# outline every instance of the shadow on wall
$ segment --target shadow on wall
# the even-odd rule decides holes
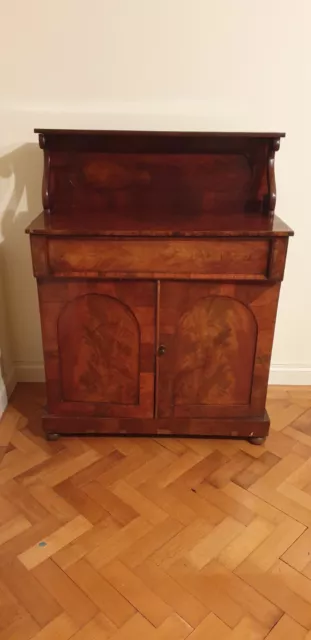
[[[38,339],[35,332],[39,324],[39,316],[36,290],[32,272],[29,238],[25,234],[25,229],[32,219],[42,211],[41,192],[42,168],[42,153],[36,144],[29,143],[17,148],[0,158],[0,180],[11,178],[9,200],[3,211],[0,211],[0,261],[7,312],[7,316],[9,320],[9,331],[13,347],[12,352],[13,360],[22,360],[26,342],[30,351],[33,345]],[[3,337],[0,333],[0,348],[3,355],[3,369],[6,370],[6,348]]]

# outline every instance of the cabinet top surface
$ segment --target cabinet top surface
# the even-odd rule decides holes
[[[57,135],[93,135],[98,136],[102,135],[107,136],[113,136],[120,135],[129,136],[133,135],[138,136],[147,136],[186,137],[230,137],[234,138],[238,137],[261,138],[274,138],[285,137],[285,132],[219,132],[197,131],[166,131],[120,130],[101,130],[59,129],[35,128],[33,132],[37,133]]]
[[[54,236],[133,237],[199,237],[284,236],[293,235],[293,231],[277,216],[271,217],[252,214],[242,214],[234,216],[228,215],[176,215],[175,225],[173,219],[160,214],[152,219],[137,215],[125,216],[106,213],[69,216],[65,214],[55,214],[41,213],[27,228],[27,233],[50,236]]]

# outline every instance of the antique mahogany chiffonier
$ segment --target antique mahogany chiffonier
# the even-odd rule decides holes
[[[265,406],[270,360],[280,287],[284,272],[288,239],[292,232],[274,213],[276,203],[275,158],[283,133],[197,133],[39,130],[39,142],[44,154],[43,211],[29,227],[34,274],[37,280],[42,328],[46,378],[47,405],[42,424],[49,440],[66,433],[165,434],[244,437],[255,443],[261,443],[268,433],[269,421]]]

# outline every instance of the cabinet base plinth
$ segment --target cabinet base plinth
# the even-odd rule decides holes
[[[245,438],[254,444],[262,444],[269,431],[270,421],[266,410],[262,416],[243,418],[166,418],[146,419],[114,418],[75,416],[64,416],[45,414],[42,419],[43,427],[48,439],[53,440],[59,435],[79,435],[148,436],[209,437]]]

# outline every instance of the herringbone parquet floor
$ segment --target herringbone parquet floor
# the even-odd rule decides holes
[[[40,431],[40,415],[44,392],[43,385],[25,385],[18,386],[0,426],[0,602],[0,640],[106,640],[183,640],[256,640],[311,639],[311,388],[274,388],[270,390],[269,409],[272,420],[271,434],[264,447],[255,447],[244,441],[107,438],[63,439],[53,443],[46,442]]]

